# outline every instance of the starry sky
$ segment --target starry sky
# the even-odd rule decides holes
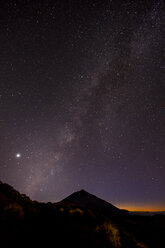
[[[22,193],[26,194],[33,199],[44,202],[50,201],[55,202],[59,201],[73,192],[83,189],[95,195],[120,207],[139,209],[165,209],[165,199],[164,195],[165,185],[165,95],[165,6],[164,0],[76,0],[47,0],[43,1],[23,0],[1,0],[0,5],[0,180],[10,184]]]

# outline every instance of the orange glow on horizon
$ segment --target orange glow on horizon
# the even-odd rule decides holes
[[[153,206],[150,205],[146,206],[148,205],[143,206],[145,205],[141,205],[139,204],[140,205],[126,204],[116,204],[115,206],[121,209],[124,209],[130,211],[138,211],[151,212],[155,212],[153,211],[158,212],[165,211],[165,206],[155,206],[157,205]]]

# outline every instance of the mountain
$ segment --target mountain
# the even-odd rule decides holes
[[[77,192],[76,192],[65,198],[65,199],[58,203],[59,204],[66,206],[73,207],[78,207],[84,209],[89,209],[103,213],[107,215],[125,214],[127,213],[128,215],[128,212],[124,210],[120,210],[120,209],[105,201],[89,193],[84,190],[82,190]]]
[[[21,194],[10,185],[0,182],[0,240],[0,247],[22,247],[26,248],[33,247],[56,247],[91,248],[93,247],[98,248],[102,247],[107,248],[146,248],[165,247],[165,243],[164,239],[165,235],[165,215],[143,216],[131,215],[124,211],[117,208],[111,204],[83,190],[74,193],[58,203],[40,203],[32,200],[23,194]]]

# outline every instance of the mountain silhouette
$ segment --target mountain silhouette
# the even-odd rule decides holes
[[[82,190],[79,191],[74,193],[62,200],[62,201],[58,203],[69,207],[78,207],[84,209],[90,209],[96,211],[101,212],[105,214],[125,214],[129,211],[121,210],[118,208],[107,202],[106,201],[99,198],[94,195],[93,195],[82,189]]]
[[[143,216],[131,215],[126,211],[121,210],[109,203],[83,190],[74,193],[57,203],[40,203],[36,201],[32,201],[29,197],[16,191],[12,186],[0,182],[0,238],[0,247],[16,247],[20,248],[39,247],[54,247],[91,248],[93,247],[98,248],[102,247],[107,248],[148,248],[165,247],[165,243],[164,239],[165,235],[165,215]]]

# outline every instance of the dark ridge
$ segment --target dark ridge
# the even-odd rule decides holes
[[[164,237],[165,235],[165,215],[143,216],[125,214],[125,211],[117,208],[111,204],[83,190],[74,193],[58,203],[40,203],[32,200],[23,194],[21,194],[12,187],[10,185],[0,182],[0,232],[1,234],[0,247],[16,247],[20,248],[39,247],[56,247],[89,248],[93,247],[98,248],[102,247],[107,248],[138,248],[136,247],[146,248],[165,247]]]
[[[32,202],[29,197],[24,194],[21,194],[10,185],[5,183],[2,183],[0,180],[0,199],[2,204],[2,199],[5,199],[5,201],[10,202],[16,202],[23,203],[28,202],[28,203]]]

